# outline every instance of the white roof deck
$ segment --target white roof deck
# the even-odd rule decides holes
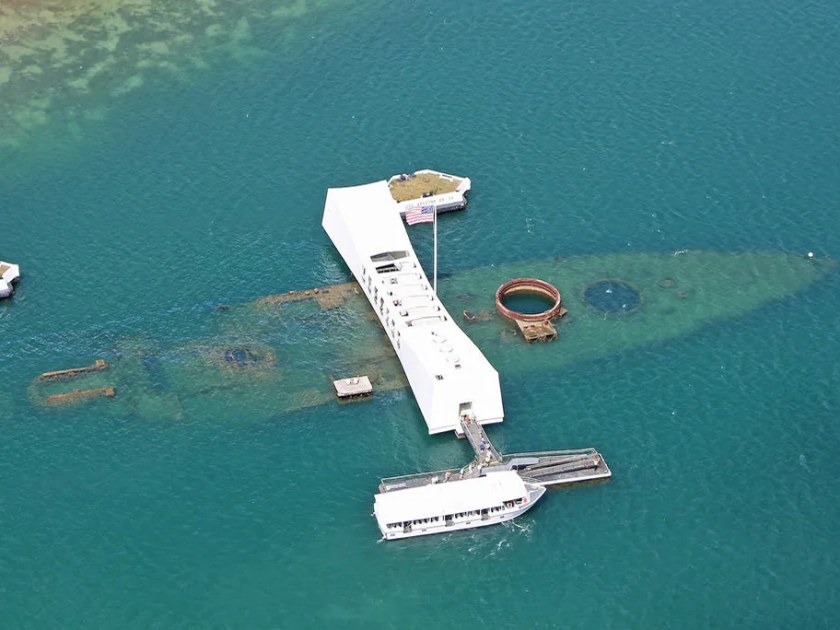
[[[524,480],[515,472],[509,471],[470,479],[444,482],[378,494],[375,497],[374,513],[380,524],[385,525],[420,519],[484,509],[501,505],[504,501],[511,501],[529,496]]]
[[[434,175],[441,179],[459,183],[454,191],[399,201],[395,206],[398,212],[402,215],[413,209],[431,205],[435,206],[441,211],[466,207],[466,195],[471,191],[471,180],[467,177],[460,177],[429,169],[423,169],[416,172],[412,175]],[[413,176],[405,174],[392,176],[389,181],[389,185],[397,179]]]
[[[322,225],[367,296],[401,362],[430,434],[460,429],[460,415],[467,411],[481,424],[501,422],[504,416],[498,373],[480,351],[455,323],[435,294],[416,256],[386,181],[366,185],[328,189]]]

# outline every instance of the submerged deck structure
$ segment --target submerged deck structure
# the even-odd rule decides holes
[[[681,254],[632,252],[566,258],[544,255],[541,259],[504,263],[451,273],[438,280],[438,297],[500,375],[517,376],[545,372],[691,335],[710,323],[720,325],[761,308],[784,308],[798,292],[837,274],[836,260],[819,257],[811,259],[801,253],[693,251]],[[280,293],[242,304],[196,305],[189,312],[195,334],[178,340],[139,329],[130,334],[108,334],[110,322],[90,328],[97,355],[106,358],[110,368],[65,379],[40,381],[34,373],[26,394],[30,404],[43,408],[46,396],[78,389],[116,385],[120,393],[96,411],[104,418],[177,421],[187,416],[226,421],[249,408],[248,419],[255,422],[274,414],[336,403],[334,379],[368,374],[376,395],[405,389],[409,386],[399,361],[370,304],[356,281]],[[526,344],[514,323],[501,317],[493,306],[493,294],[506,279],[535,275],[563,289],[563,302],[575,319],[557,324],[558,342]],[[624,310],[625,297],[607,291],[617,279],[636,289],[640,298],[634,310]],[[593,286],[601,288],[595,296],[612,299],[619,311],[611,315],[587,300]],[[87,342],[65,368],[93,363]],[[507,396],[514,394],[505,392],[506,423],[510,421]],[[49,406],[53,414],[63,414],[61,407]]]
[[[81,375],[105,370],[109,367],[107,363],[104,359],[99,358],[91,365],[77,368],[73,368],[44,372],[38,376],[38,381],[53,381],[58,380],[71,379]]]
[[[478,348],[457,325],[436,295],[414,251],[386,181],[371,184],[328,189],[322,225],[357,280],[387,335],[401,363],[430,434],[452,431],[461,432],[461,419],[467,414],[479,424],[502,423],[504,415],[498,373]]]

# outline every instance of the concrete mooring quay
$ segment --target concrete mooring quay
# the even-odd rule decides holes
[[[602,455],[593,448],[520,453],[504,455],[501,464],[484,468],[486,474],[498,470],[515,470],[520,476],[530,478],[547,487],[609,478],[612,473]]]
[[[503,455],[491,443],[482,426],[472,420],[469,415],[464,415],[461,420],[462,435],[468,440],[476,455],[475,459],[468,467],[469,472],[475,471],[479,474],[513,470],[517,472],[523,477],[531,478],[546,486],[564,484],[611,477],[611,471],[602,456],[593,448],[522,453]]]

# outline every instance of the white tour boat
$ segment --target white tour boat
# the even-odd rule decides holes
[[[384,539],[390,540],[476,528],[512,520],[532,507],[546,491],[544,486],[522,478],[514,471],[505,471],[490,475],[458,480],[444,480],[419,486],[382,492],[375,496],[374,514]]]

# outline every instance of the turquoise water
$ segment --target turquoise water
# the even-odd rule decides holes
[[[448,436],[429,437],[410,392],[385,393],[363,404],[281,413],[256,400],[220,418],[212,397],[192,400],[179,421],[111,417],[107,400],[60,410],[40,408],[26,396],[31,379],[41,371],[91,362],[130,336],[165,347],[202,337],[211,305],[348,280],[348,273],[319,225],[326,189],[428,167],[471,176],[475,188],[468,211],[441,219],[440,269],[444,273],[543,256],[692,249],[808,251],[839,258],[840,6],[830,2],[656,3],[430,3],[376,3],[303,16],[292,39],[268,23],[251,24],[255,44],[270,53],[241,64],[222,57],[184,82],[160,76],[119,100],[102,93],[107,116],[72,136],[57,122],[34,132],[30,148],[0,153],[0,255],[24,269],[16,297],[0,306],[0,587],[3,627],[390,627],[492,625],[535,627],[836,627],[840,621],[837,486],[840,280],[836,272],[793,298],[676,340],[546,372],[501,375],[507,421],[489,432],[501,451],[597,446],[615,472],[608,483],[554,492],[514,525],[405,543],[378,544],[371,499],[380,476],[447,467],[465,461],[469,447]],[[430,261],[431,231],[420,225],[411,235],[424,262]],[[308,357],[278,356],[280,369],[293,369]]]
[[[517,312],[529,314],[542,313],[550,309],[554,304],[554,300],[549,300],[543,296],[531,294],[519,294],[517,295],[510,295],[503,300],[504,305]]]

